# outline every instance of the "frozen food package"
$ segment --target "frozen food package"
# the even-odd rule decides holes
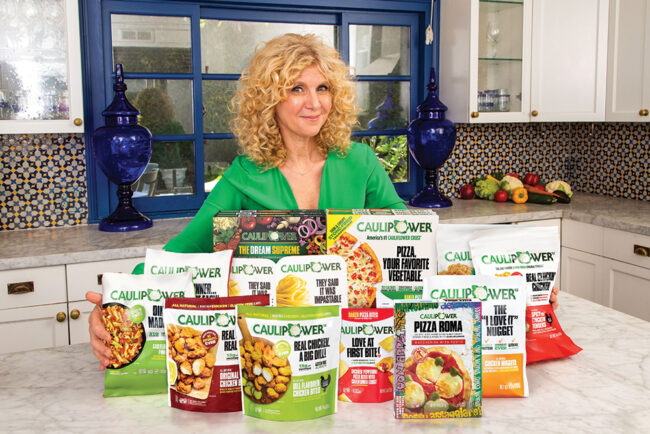
[[[528,397],[528,385],[526,373],[526,333],[525,329],[526,299],[526,283],[522,276],[501,277],[477,275],[472,276],[447,275],[429,277],[425,283],[425,299],[434,301],[457,300],[465,299],[482,302],[482,397]]]
[[[165,300],[165,308],[163,314],[166,327],[167,345],[168,389],[168,403],[171,407],[198,412],[222,412],[241,411],[241,393],[239,363],[239,353],[235,331],[236,325],[236,305],[268,306],[269,302],[269,295],[206,298],[169,298]]]
[[[232,255],[232,250],[210,253],[178,253],[155,249],[146,249],[144,274],[155,275],[165,275],[188,271],[192,273],[196,296],[202,298],[224,297],[228,295],[228,279]]]
[[[106,272],[102,276],[103,306],[102,318],[104,326],[111,336],[109,347],[111,351],[110,363],[106,370],[104,396],[144,395],[166,392],[167,377],[166,358],[166,338],[163,317],[163,309],[166,297],[195,297],[191,271],[169,275],[140,275]]]
[[[229,296],[255,295],[263,295],[268,294],[270,298],[270,305],[274,307],[275,303],[273,290],[276,282],[275,273],[275,264],[272,260],[261,258],[234,257],[231,264],[231,268],[228,286],[228,292]]]
[[[393,308],[396,302],[403,302],[409,300],[421,300],[423,297],[423,290],[414,291],[410,291],[377,291],[376,304],[378,308]]]
[[[560,261],[560,240],[558,228],[549,227],[514,226],[505,231],[481,231],[476,233],[470,242],[472,257],[478,274],[501,276],[524,276],[526,283],[527,300],[526,319],[526,337],[527,363],[570,356],[582,351],[563,331],[549,301],[552,289],[555,283]]]
[[[415,291],[423,289],[423,281],[428,276],[436,274],[435,240],[439,217],[432,210],[328,210],[327,219],[327,237],[328,253],[341,256],[347,264],[348,282],[348,308],[368,308],[377,307],[376,301],[377,291]]]
[[[237,310],[237,336],[239,344],[242,385],[242,405],[244,414],[262,419],[287,421],[311,419],[335,413],[337,409],[337,397],[340,332],[340,307],[336,305],[305,307],[267,307],[238,305]]]
[[[384,308],[382,309],[342,309],[342,318],[339,371],[339,399],[344,401],[370,403],[383,402],[393,399],[394,334],[393,329],[393,308]]]
[[[394,405],[395,417],[399,419],[453,418],[478,417],[482,415],[481,363],[481,303],[468,301],[434,302],[421,302],[396,303],[394,308],[395,326],[395,364]]]
[[[490,229],[498,230],[510,228],[510,225],[482,224],[439,224],[436,238],[437,248],[437,265],[438,275],[470,275],[475,274],[470,251],[469,242],[475,232]]]
[[[274,298],[277,306],[313,306],[333,304],[347,307],[347,270],[345,261],[340,256],[330,255],[306,255],[304,256],[290,256],[280,259],[276,265],[276,285],[274,293]]]

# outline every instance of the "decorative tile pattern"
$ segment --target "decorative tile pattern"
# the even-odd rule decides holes
[[[0,159],[2,163],[0,175],[0,230],[27,229],[33,228],[74,225],[87,223],[87,195],[85,149],[82,135],[62,135],[39,134],[35,135],[0,135]]]

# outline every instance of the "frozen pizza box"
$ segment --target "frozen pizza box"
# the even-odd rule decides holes
[[[277,262],[283,256],[321,254],[326,252],[325,236],[326,232],[325,213],[320,210],[225,210],[217,212],[213,218],[213,252],[229,249],[234,251],[233,257],[264,258]]]
[[[430,210],[354,210],[328,210],[327,219],[327,241],[328,253],[338,255],[346,260],[348,275],[348,307],[353,308],[366,308],[377,307],[377,293],[381,291],[423,291],[425,278],[436,274],[436,234],[438,223],[438,215]]]
[[[481,336],[481,302],[460,301],[446,302],[424,302],[396,303],[394,309],[395,335],[394,402],[395,417],[399,419],[410,419],[478,417],[482,415],[482,359]]]

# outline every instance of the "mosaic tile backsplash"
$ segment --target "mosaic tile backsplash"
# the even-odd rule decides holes
[[[552,123],[544,124],[457,124],[457,142],[452,154],[440,172],[440,187],[447,194],[457,198],[459,188],[473,177],[496,170],[521,173],[537,172],[543,180],[564,179],[577,191],[646,201],[650,200],[649,182],[650,150],[650,123]],[[88,222],[85,158],[85,147],[82,135],[46,135],[1,135],[0,160],[2,164],[0,196],[0,230],[9,230],[84,224]]]

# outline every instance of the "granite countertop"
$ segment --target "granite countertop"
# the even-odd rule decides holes
[[[240,412],[215,414],[197,413],[168,408],[166,394],[134,397],[102,398],[103,378],[88,343],[35,351],[0,355],[0,394],[0,414],[4,414],[2,431],[67,432],[189,432],[215,430],[226,432],[330,432],[343,433],[419,432],[433,428],[449,432],[474,431],[487,433],[522,432],[566,433],[585,432],[629,433],[647,431],[650,409],[647,402],[650,393],[650,323],[568,294],[563,294],[558,316],[566,333],[585,350],[569,358],[535,363],[527,367],[530,392],[529,398],[484,398],[482,418],[417,421],[394,420],[391,401],[379,404],[360,404],[340,402],[337,414],[303,422],[272,422],[245,416]]]
[[[159,248],[186,226],[190,218],[155,220],[153,228],[142,231],[123,233],[100,232],[95,224],[62,228],[9,231],[0,232],[0,271],[5,270],[126,258],[144,257],[146,247]],[[611,198],[597,195],[576,193],[570,204],[555,204],[551,205],[500,203],[481,200],[453,200],[453,207],[437,210],[441,222],[452,223],[504,223],[555,218],[566,218],[592,224],[650,236],[650,202]]]

